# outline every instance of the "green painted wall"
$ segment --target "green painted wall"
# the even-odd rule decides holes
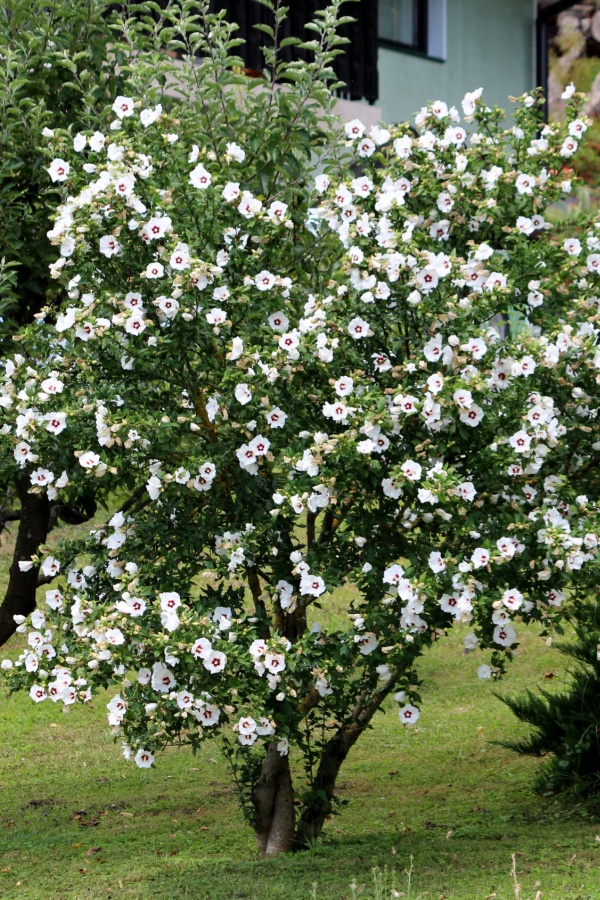
[[[396,50],[379,47],[380,107],[383,122],[392,123],[407,120],[427,102],[436,99],[444,100],[460,109],[460,101],[466,92],[482,86],[487,103],[507,108],[509,95],[517,96],[533,86],[534,71],[533,60],[534,13],[532,0],[447,0],[447,60],[440,63]]]

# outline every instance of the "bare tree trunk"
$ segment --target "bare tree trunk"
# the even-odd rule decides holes
[[[26,572],[21,572],[18,564],[19,560],[29,560],[46,540],[50,525],[50,504],[45,494],[32,494],[28,492],[29,485],[26,479],[19,479],[16,485],[21,505],[20,519],[12,565],[9,572],[9,581],[5,596],[0,608],[0,646],[6,642],[16,630],[15,615],[28,616],[36,607],[36,591],[38,584],[38,567],[34,567]]]
[[[288,756],[282,756],[277,750],[275,742],[268,745],[259,780],[252,793],[252,800],[255,812],[254,824],[260,856],[273,856],[293,850],[295,819],[294,800],[293,789]]]

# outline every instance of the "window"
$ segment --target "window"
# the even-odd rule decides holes
[[[446,0],[378,0],[378,37],[381,44],[443,61],[446,57]]]

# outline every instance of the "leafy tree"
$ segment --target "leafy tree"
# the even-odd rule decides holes
[[[439,100],[416,116],[417,135],[406,125],[366,131],[359,120],[334,129],[328,85],[341,3],[335,2],[312,23],[314,62],[282,64],[272,48],[263,80],[242,77],[233,29],[201,2],[197,12],[172,13],[162,40],[182,54],[176,90],[185,101],[169,113],[136,89],[146,72],[143,60],[126,93],[116,99],[106,141],[57,129],[49,142],[48,172],[66,191],[50,236],[61,252],[50,270],[69,300],[24,330],[17,354],[5,361],[2,441],[4,474],[23,473],[35,498],[91,486],[131,498],[85,541],[67,541],[54,553],[19,557],[19,568],[58,580],[30,620],[17,619],[28,645],[15,663],[3,663],[11,689],[28,689],[34,701],[88,702],[98,688],[112,687],[108,722],[124,740],[124,754],[146,768],[165,744],[219,740],[264,855],[305,845],[317,836],[335,806],[335,781],[351,748],[392,695],[402,723],[412,726],[420,715],[415,661],[457,621],[473,623],[464,648],[491,647],[491,665],[480,666],[480,678],[498,674],[517,643],[516,622],[536,621],[547,629],[586,594],[597,563],[598,412],[598,232],[593,224],[584,241],[552,242],[543,209],[571,188],[563,172],[586,126],[574,97],[568,123],[539,131],[538,98],[521,97],[511,128],[473,92],[461,102],[470,137],[455,110]],[[267,35],[276,47],[280,8]],[[497,327],[510,313],[521,329]],[[350,598],[344,605],[335,590],[343,584]]]
[[[14,0],[0,9],[0,292],[0,346],[3,356],[10,351],[13,335],[46,307],[55,307],[64,297],[63,288],[49,273],[56,254],[47,238],[53,212],[60,198],[59,185],[48,178],[43,134],[56,129],[73,133],[99,127],[106,110],[121,91],[140,52],[149,53],[161,46],[154,40],[161,27],[156,4],[111,3],[106,0],[55,0],[51,5],[41,0]],[[0,533],[10,521],[18,521],[17,552],[35,551],[59,517],[65,523],[85,522],[96,509],[96,497],[88,488],[53,504],[47,496],[31,497],[27,480],[10,475],[0,483]],[[0,645],[14,632],[13,614],[28,614],[35,606],[36,575],[19,572],[16,562],[12,566],[8,592],[0,608]],[[161,92],[160,60],[154,90]]]
[[[598,649],[600,645],[600,618],[597,602],[591,601],[580,604],[573,612],[575,639],[568,642],[556,642],[554,646],[571,660],[572,665],[565,688],[558,691],[528,691],[521,697],[498,696],[520,720],[533,728],[529,737],[517,741],[503,741],[498,743],[520,754],[546,758],[535,779],[535,787],[538,792],[546,794],[569,790],[583,797],[597,794],[600,786],[600,659]]]

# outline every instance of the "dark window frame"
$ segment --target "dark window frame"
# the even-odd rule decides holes
[[[379,34],[379,22],[378,25],[378,45],[407,52],[418,56],[428,57],[428,9],[429,5],[428,0],[413,0],[415,11],[415,34],[414,41],[410,43],[405,42],[386,37]],[[380,3],[385,3],[387,0],[379,0]]]

